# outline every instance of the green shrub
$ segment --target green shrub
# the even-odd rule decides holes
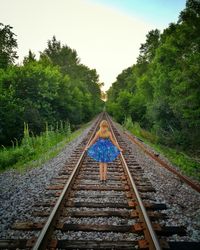
[[[60,121],[60,123],[57,123],[55,127],[49,126],[46,122],[46,131],[39,136],[34,136],[29,130],[28,124],[24,123],[24,135],[19,147],[17,140],[16,143],[12,142],[12,147],[8,148],[8,149],[3,146],[0,152],[0,170],[4,170],[7,168],[12,167],[17,168],[22,165],[32,160],[36,160],[42,156],[46,157],[45,153],[52,148],[62,141],[67,139],[68,140],[70,139],[72,134],[70,124],[69,122]]]
[[[126,129],[131,130],[133,129],[133,122],[131,116],[129,116],[125,118],[123,125]]]
[[[124,120],[123,126],[131,132],[136,136],[142,139],[153,148],[160,153],[167,157],[171,162],[173,164],[180,168],[183,173],[187,175],[191,176],[197,180],[200,181],[200,165],[199,161],[190,157],[185,153],[179,150],[179,148],[171,148],[169,147],[170,143],[169,142],[165,142],[165,140],[169,140],[170,138],[169,136],[164,134],[160,137],[159,137],[153,133],[150,132],[141,128],[139,123],[135,122],[134,124],[130,116]],[[171,138],[172,141],[175,138]],[[181,142],[181,138],[180,138],[180,144]],[[155,133],[155,129],[154,127],[154,131]],[[160,130],[158,134],[161,132]]]
[[[158,137],[154,134],[148,131],[141,128],[139,123],[137,122],[135,122],[133,123],[131,116],[129,116],[125,118],[123,125],[125,128],[129,130],[136,135],[136,136],[141,137],[144,139],[146,139],[151,142],[154,143],[156,143],[158,141]]]

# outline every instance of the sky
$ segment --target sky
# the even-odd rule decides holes
[[[100,82],[104,82],[104,86],[102,90],[106,91],[116,79],[117,75],[121,73],[124,69],[134,64],[139,54],[140,44],[145,42],[146,34],[151,30],[156,28],[162,31],[165,28],[172,22],[177,22],[180,11],[184,9],[186,0],[0,0],[0,22],[6,25],[12,25],[13,31],[17,36],[19,58],[17,62],[22,63],[23,59],[28,53],[30,48],[36,55],[39,59],[39,52],[44,50],[47,46],[47,41],[51,39],[55,35],[57,40],[76,50],[82,63],[86,65],[90,68],[95,68],[99,76]]]

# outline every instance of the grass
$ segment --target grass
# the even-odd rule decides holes
[[[18,145],[18,142],[12,142],[13,146],[8,148],[2,146],[2,149],[0,151],[0,173],[8,169],[15,169],[21,172],[27,170],[25,169],[39,166],[57,155],[66,145],[68,143],[80,135],[85,128],[90,124],[88,123],[84,124],[77,130],[72,133],[71,131],[70,124],[61,122],[56,124],[56,128],[54,129],[46,124],[46,131],[39,136],[30,135],[30,130],[29,132],[28,124],[24,124],[24,136],[20,145]]]
[[[183,174],[184,174],[200,182],[200,162],[190,156],[186,153],[182,151],[180,151],[176,149],[165,146],[159,143],[159,139],[157,136],[150,132],[141,128],[139,124],[140,123],[133,123],[131,117],[127,117],[124,122],[123,127],[127,129],[133,134],[144,141],[144,142],[150,146],[155,150],[167,158],[170,162],[181,170]]]

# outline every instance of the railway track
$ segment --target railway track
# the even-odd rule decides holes
[[[191,242],[168,242],[167,237],[174,234],[185,235],[186,232],[184,227],[163,227],[159,224],[159,220],[165,220],[166,214],[162,211],[167,209],[166,205],[156,202],[154,198],[155,190],[150,182],[144,177],[143,172],[139,164],[134,157],[134,152],[130,151],[127,144],[120,135],[109,116],[103,111],[95,121],[92,127],[88,138],[75,150],[67,164],[66,168],[61,171],[59,177],[54,178],[51,185],[46,188],[45,200],[35,204],[33,214],[38,220],[33,222],[28,221],[18,222],[12,225],[13,230],[31,231],[38,232],[29,239],[9,239],[0,241],[0,249],[97,249],[198,249],[199,245]],[[99,126],[101,119],[107,119],[113,136],[124,150],[114,162],[108,164],[108,180],[106,184],[99,183],[99,174],[98,163],[89,158],[84,150],[85,146],[90,142]]]

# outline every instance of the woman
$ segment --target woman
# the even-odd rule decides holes
[[[112,162],[119,154],[122,149],[115,141],[110,131],[109,130],[109,126],[107,121],[106,120],[102,120],[100,124],[100,128],[96,133],[95,137],[94,137],[86,148],[87,152],[88,155],[99,163],[100,171],[100,181],[102,182],[107,180],[107,164],[108,162]]]

